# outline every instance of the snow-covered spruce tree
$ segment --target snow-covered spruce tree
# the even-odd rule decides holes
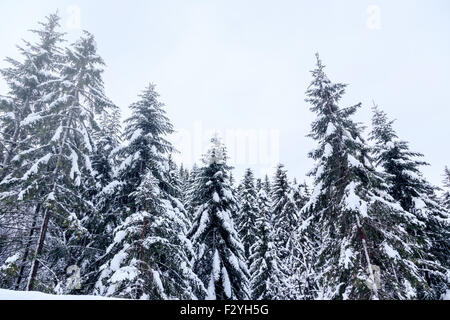
[[[310,217],[309,212],[298,211],[298,222],[291,238],[292,246],[291,252],[288,258],[285,262],[285,267],[290,271],[286,281],[288,284],[287,294],[289,299],[302,300],[313,300],[317,288],[315,281],[315,272],[313,264],[315,253],[314,235],[305,227],[309,225]],[[295,202],[297,208],[303,208],[309,199],[306,195],[308,192],[306,184],[299,184],[294,180],[291,190],[291,197]]]
[[[103,60],[97,53],[97,46],[93,35],[88,32],[84,31],[82,37],[66,50],[61,69],[61,77],[56,83],[61,90],[55,101],[50,104],[57,114],[52,113],[50,126],[52,130],[56,129],[51,139],[61,145],[61,156],[71,154],[65,163],[58,164],[67,169],[70,162],[71,170],[65,172],[71,180],[64,186],[64,180],[61,180],[60,198],[56,196],[56,202],[65,207],[69,216],[69,227],[66,220],[61,220],[61,227],[49,229],[49,245],[52,249],[49,253],[49,262],[54,261],[56,274],[66,274],[66,267],[75,265],[81,268],[83,286],[81,291],[65,287],[65,275],[55,289],[59,293],[70,293],[75,294],[88,293],[87,289],[93,286],[87,282],[89,275],[98,268],[96,261],[105,248],[105,232],[103,228],[105,218],[101,214],[95,205],[96,201],[95,195],[99,192],[98,183],[99,167],[94,167],[97,156],[102,150],[97,150],[97,146],[103,147],[99,142],[104,129],[104,118],[111,114],[116,118],[115,122],[109,120],[110,142],[117,138],[112,132],[117,129],[118,109],[106,95],[102,75],[104,71],[105,64]]]
[[[96,147],[95,152],[92,156],[92,166],[96,175],[95,177],[96,185],[95,189],[100,190],[109,184],[113,179],[113,170],[116,165],[117,160],[114,153],[121,145],[122,140],[121,137],[121,122],[120,118],[121,116],[120,109],[116,106],[111,106],[110,110],[105,110],[99,117],[98,121],[99,125],[99,129],[93,133],[94,143]]]
[[[186,168],[185,168],[183,164],[181,164],[179,170],[179,176],[181,180],[182,183],[186,183],[189,179],[189,174],[190,176],[189,170]]]
[[[250,168],[245,171],[244,178],[242,182],[242,188],[240,192],[240,209],[237,218],[238,231],[244,248],[244,256],[248,265],[252,264],[251,251],[251,247],[256,243],[257,229],[256,221],[258,217],[257,197],[254,181],[254,175]]]
[[[86,217],[83,222],[83,226],[88,230],[89,237],[81,239],[82,252],[80,253],[79,264],[81,268],[82,282],[82,290],[67,292],[71,294],[80,294],[87,295],[93,292],[98,275],[98,271],[101,265],[102,257],[113,240],[113,232],[118,223],[118,219],[115,213],[118,203],[112,194],[105,192],[108,185],[114,180],[113,171],[118,162],[115,152],[121,145],[121,134],[120,111],[117,106],[112,106],[98,117],[99,129],[93,132],[93,138],[95,146],[92,156],[92,164],[94,179],[94,183],[90,185],[87,193],[94,206],[94,212]]]
[[[313,237],[310,231],[306,227],[309,223],[309,219],[301,219],[303,222],[294,233],[292,242],[294,243],[294,248],[289,260],[285,263],[285,267],[289,272],[286,280],[288,288],[286,291],[288,299],[301,300],[311,300],[315,299],[318,287],[315,280],[316,275],[314,267],[314,259],[316,254]]]
[[[300,212],[310,214],[309,227],[315,230],[317,247],[315,266],[317,277],[318,292],[316,298],[325,299],[419,299],[424,291],[431,291],[421,273],[418,262],[424,255],[424,250],[414,235],[407,231],[423,225],[415,216],[403,210],[386,191],[385,177],[374,170],[370,163],[367,145],[361,136],[362,128],[350,118],[361,104],[341,109],[338,104],[345,91],[346,85],[332,83],[325,74],[322,62],[317,55],[317,68],[312,72],[313,80],[307,92],[307,102],[311,104],[311,110],[317,114],[317,119],[313,122],[310,137],[317,141],[318,147],[309,154],[317,163],[311,173],[315,181],[315,188],[310,200]]]
[[[86,192],[93,181],[92,169],[90,156],[94,148],[90,132],[96,127],[95,114],[101,113],[110,103],[103,93],[103,83],[101,77],[103,61],[96,53],[96,45],[92,35],[86,34],[67,50],[60,67],[60,77],[50,81],[53,90],[40,100],[46,106],[41,110],[29,115],[27,119],[32,118],[34,123],[29,133],[34,139],[34,145],[18,154],[17,160],[20,166],[3,180],[14,186],[16,191],[10,195],[20,201],[40,204],[40,230],[33,257],[27,286],[28,290],[35,289],[37,271],[45,256],[51,259],[51,263],[47,264],[45,270],[56,268],[51,274],[59,281],[59,275],[65,274],[64,265],[76,264],[80,252],[69,252],[68,248],[74,248],[67,243],[78,242],[88,232],[81,222],[94,210]],[[42,280],[39,288],[50,290],[54,289]],[[45,241],[52,243],[45,248]],[[44,272],[39,274],[40,279],[44,276]],[[49,228],[51,237],[47,239]]]
[[[232,188],[232,192],[233,191],[237,201],[238,203],[242,202],[239,200],[241,200],[240,197],[244,187],[242,182],[237,184],[237,186],[234,186],[234,181],[232,185],[231,183],[232,181],[230,178],[230,187]]]
[[[436,187],[432,186],[423,176],[420,170],[421,166],[428,164],[420,159],[424,155],[409,150],[408,143],[399,139],[393,127],[393,121],[389,121],[387,114],[375,106],[372,124],[373,128],[371,134],[371,139],[376,143],[373,151],[376,162],[387,174],[390,195],[402,205],[403,209],[416,216],[419,221],[423,222],[423,227],[413,226],[413,229],[407,229],[425,247],[426,256],[422,256],[418,263],[430,286],[436,292],[431,296],[425,296],[425,298],[439,299],[447,290],[446,274],[450,267],[449,254],[450,250],[450,216],[446,209],[439,203],[436,194]]]
[[[294,200],[296,207],[300,209],[304,207],[304,205],[309,201],[308,188],[306,184],[307,183],[301,184],[299,184],[296,179],[294,179],[291,190],[292,198]]]
[[[195,193],[196,191],[196,186],[195,182],[200,171],[200,168],[195,164],[194,164],[189,174],[189,176],[184,189],[184,203],[188,218],[192,225],[195,215],[196,210],[200,204],[196,202],[198,200]]]
[[[232,193],[229,178],[230,167],[226,164],[227,157],[225,148],[216,135],[211,142],[211,146],[203,160],[203,165],[196,176],[195,187],[195,201],[198,205],[193,227],[189,233],[196,252],[194,270],[203,282],[207,288],[207,296],[198,296],[211,300],[227,300],[231,299],[242,300],[249,298],[248,285],[248,270],[244,257],[244,249],[235,227],[235,223],[232,218],[238,210],[236,200]]]
[[[250,286],[252,294],[252,299],[257,300],[276,300],[285,298],[282,290],[287,287],[285,282],[287,271],[284,267],[277,254],[277,248],[274,241],[275,235],[271,224],[270,201],[267,193],[261,180],[258,180],[256,201],[258,208],[258,212],[256,224],[257,230],[257,242],[251,247],[250,282]]]
[[[187,200],[187,195],[189,187],[189,183],[190,175],[189,170],[185,168],[183,164],[181,164],[179,168],[178,176],[180,181],[181,199],[181,200],[187,211],[186,203],[187,205],[188,198]]]
[[[270,195],[271,191],[271,183],[269,178],[267,174],[266,174],[263,182],[261,183],[263,183],[263,187],[267,195]]]
[[[184,205],[181,200],[183,195],[182,196],[182,191],[183,185],[179,170],[177,165],[174,161],[172,155],[169,155],[166,165],[164,169],[164,174],[166,178],[167,183],[171,186],[171,194],[177,201],[181,201],[180,207],[183,211],[185,210]],[[186,213],[183,214],[186,215]]]
[[[40,23],[41,29],[30,30],[39,38],[36,43],[25,42],[24,47],[18,47],[23,60],[21,61],[10,58],[5,58],[10,67],[1,70],[0,72],[8,84],[10,103],[2,105],[5,107],[0,110],[2,114],[0,141],[5,150],[3,161],[0,168],[0,181],[9,172],[8,167],[15,156],[24,148],[23,144],[30,145],[26,126],[31,124],[39,112],[45,109],[45,96],[49,94],[49,82],[58,76],[58,64],[61,60],[61,52],[60,45],[63,40],[63,34],[58,32],[60,19],[58,15],[52,14],[47,16],[45,21]]]
[[[101,268],[102,272],[96,288],[96,293],[109,296],[137,299],[194,299],[193,291],[198,287],[202,288],[202,285],[192,272],[190,262],[183,246],[186,242],[176,239],[181,224],[178,217],[174,216],[173,210],[166,201],[161,201],[162,191],[159,187],[159,181],[153,175],[149,169],[144,175],[140,186],[130,196],[134,197],[134,201],[138,208],[136,212],[128,216],[114,231],[114,241],[107,251],[113,257]]]
[[[258,196],[260,190],[263,189],[263,183],[261,178],[257,178],[255,183],[255,187],[256,195]],[[258,209],[259,211],[259,208]]]
[[[121,221],[114,231],[114,240],[107,250],[95,290],[96,294],[118,297],[138,299],[195,299],[194,292],[204,292],[205,290],[201,282],[192,271],[190,258],[193,254],[190,242],[186,237],[186,229],[187,223],[183,206],[176,196],[177,192],[171,184],[167,173],[169,169],[169,155],[174,149],[165,137],[173,131],[169,119],[165,116],[164,105],[158,101],[158,95],[154,85],[150,85],[141,95],[138,102],[131,105],[132,115],[126,122],[125,137],[128,143],[116,151],[121,160],[116,169],[114,179],[102,192],[116,198],[114,212]]]
[[[276,245],[278,249],[278,253],[281,260],[288,259],[292,253],[293,247],[293,234],[298,225],[298,212],[299,210],[296,205],[296,202],[293,196],[293,190],[288,179],[287,172],[284,168],[284,165],[280,164],[277,167],[272,183],[270,196],[271,202],[271,211],[273,228],[276,235]]]
[[[230,182],[230,186],[233,188],[234,188],[235,180],[233,175],[231,171],[230,173],[230,177],[229,178]]]
[[[47,17],[45,21],[40,23],[40,28],[32,31],[38,38],[37,43],[25,42],[24,47],[18,47],[23,60],[17,60],[10,58],[6,59],[10,66],[0,71],[9,88],[8,97],[1,99],[0,106],[0,148],[1,152],[0,175],[0,218],[0,225],[14,227],[12,228],[3,228],[0,232],[5,238],[3,247],[6,251],[0,254],[0,264],[11,255],[20,256],[17,260],[17,273],[8,273],[14,277],[14,289],[20,289],[22,285],[38,221],[38,214],[41,200],[25,203],[17,201],[9,195],[17,193],[17,185],[11,185],[9,179],[2,179],[16,171],[20,166],[18,159],[20,153],[36,145],[37,138],[30,131],[33,124],[34,115],[45,108],[45,103],[42,98],[46,96],[50,91],[49,81],[55,79],[58,69],[57,65],[61,58],[59,45],[63,40],[63,34],[58,32],[59,24],[59,17],[53,13]]]

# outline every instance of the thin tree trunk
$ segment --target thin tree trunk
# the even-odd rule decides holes
[[[368,265],[368,269],[370,278],[373,284],[373,288],[372,289],[373,294],[372,299],[377,300],[379,300],[378,289],[374,273],[368,251],[365,233],[359,218],[357,215],[357,225],[360,230],[362,230],[363,235],[362,240],[363,247],[365,255],[366,260]]]
[[[43,247],[48,227],[49,220],[51,213],[50,209],[46,209],[45,211],[43,223],[42,224],[39,238],[35,253],[34,259],[32,264],[28,281],[27,287],[27,291],[32,291],[34,287],[35,280],[39,266],[39,260],[38,258],[42,252]]]
[[[42,205],[38,204],[35,210],[34,217],[33,215],[33,220],[29,234],[28,242],[27,242],[24,254],[19,272],[19,273],[15,286],[15,290],[18,290],[22,281],[26,263],[27,260],[29,255],[30,249],[32,242],[32,238],[34,234],[34,231],[36,227],[38,214]]]

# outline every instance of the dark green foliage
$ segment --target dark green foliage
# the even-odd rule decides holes
[[[201,298],[223,300],[238,299],[245,299],[249,298],[248,287],[248,272],[244,256],[244,249],[237,232],[233,218],[239,208],[231,189],[229,175],[229,168],[226,163],[226,153],[225,148],[216,136],[212,141],[212,145],[204,159],[204,164],[196,175],[194,201],[197,205],[194,223],[189,235],[196,250],[196,255],[194,265],[194,270],[207,288],[207,295]]]

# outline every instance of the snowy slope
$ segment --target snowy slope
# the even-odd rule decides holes
[[[55,295],[51,295],[38,292],[28,292],[16,291],[6,290],[0,289],[0,300],[114,300],[116,299],[111,299],[98,296],[73,296]]]

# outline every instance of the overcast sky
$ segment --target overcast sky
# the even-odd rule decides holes
[[[331,80],[350,84],[342,106],[363,102],[363,107],[355,118],[369,124],[373,100],[393,118],[398,119],[395,126],[400,137],[410,142],[412,149],[424,153],[431,166],[423,169],[426,175],[434,184],[440,184],[444,167],[450,164],[449,127],[450,109],[450,5],[449,1],[363,1],[279,1],[191,1],[187,0],[169,1],[130,0],[126,1],[0,0],[0,57],[17,56],[16,46],[22,38],[31,39],[27,30],[36,26],[37,21],[58,9],[63,19],[62,24],[71,42],[78,37],[82,28],[95,35],[100,53],[108,65],[104,75],[107,93],[122,109],[125,117],[129,114],[127,106],[136,100],[136,96],[150,82],[155,83],[172,121],[179,134],[173,137],[184,162],[192,163],[204,147],[204,143],[212,130],[219,130],[229,146],[239,176],[245,167],[252,166],[258,175],[270,170],[278,159],[284,163],[292,176],[302,179],[313,163],[305,156],[315,145],[307,136],[313,116],[304,100],[306,90],[311,80],[309,71],[314,68],[314,53],[319,51]],[[256,135],[242,155],[232,134],[252,133],[251,129]],[[0,81],[0,94],[7,92],[4,83]]]

